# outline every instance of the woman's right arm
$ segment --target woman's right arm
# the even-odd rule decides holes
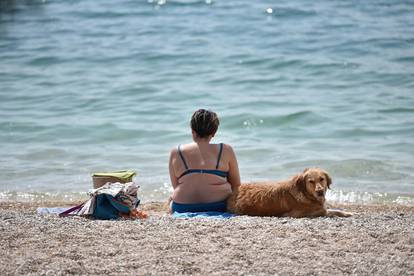
[[[233,191],[241,185],[240,177],[237,159],[235,154],[231,146],[229,145],[227,145],[227,146],[229,153],[229,174],[228,181],[231,185]]]
[[[171,150],[169,161],[169,171],[171,182],[172,185],[174,189],[178,186],[178,179],[176,176],[173,164],[176,159],[177,153],[177,149],[172,149],[174,150]]]

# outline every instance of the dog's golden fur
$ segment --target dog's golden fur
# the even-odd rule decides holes
[[[306,169],[301,173],[286,181],[242,184],[229,198],[227,202],[227,207],[228,211],[236,214],[258,216],[278,216],[301,217],[334,216],[348,217],[353,214],[335,210],[328,210],[325,206],[325,195],[332,182],[328,173],[318,168]]]

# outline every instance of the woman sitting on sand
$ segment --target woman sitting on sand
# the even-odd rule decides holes
[[[216,113],[203,109],[199,109],[192,115],[191,124],[193,143],[181,145],[171,151],[169,163],[169,171],[172,185],[174,189],[171,205],[172,212],[206,212],[211,211],[226,212],[226,199],[231,195],[232,191],[240,185],[240,178],[237,160],[234,152],[231,146],[223,143],[217,144],[210,144],[211,139],[214,137],[219,125],[219,120]]]

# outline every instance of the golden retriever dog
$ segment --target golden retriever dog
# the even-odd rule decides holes
[[[227,204],[227,208],[229,212],[242,215],[261,216],[286,216],[298,218],[303,217],[333,216],[348,217],[352,215],[351,213],[335,210],[328,210],[325,205],[325,195],[332,182],[328,173],[318,168],[306,169],[301,173],[286,181],[242,184],[228,199]]]

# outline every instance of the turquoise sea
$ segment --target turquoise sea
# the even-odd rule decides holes
[[[243,182],[287,178],[307,167],[320,166],[331,174],[334,184],[328,198],[333,201],[367,203],[380,201],[414,205],[414,19],[414,1],[386,0],[342,1],[308,1],[134,0],[25,0],[2,0],[0,4],[0,201],[19,200],[75,199],[85,194],[91,186],[91,172],[133,169],[139,173],[135,180],[142,186],[141,197],[145,201],[166,199],[170,191],[167,163],[170,150],[178,144],[191,141],[189,122],[191,114],[198,108],[209,108],[218,113],[221,120],[219,132],[213,141],[230,143],[236,151]]]

